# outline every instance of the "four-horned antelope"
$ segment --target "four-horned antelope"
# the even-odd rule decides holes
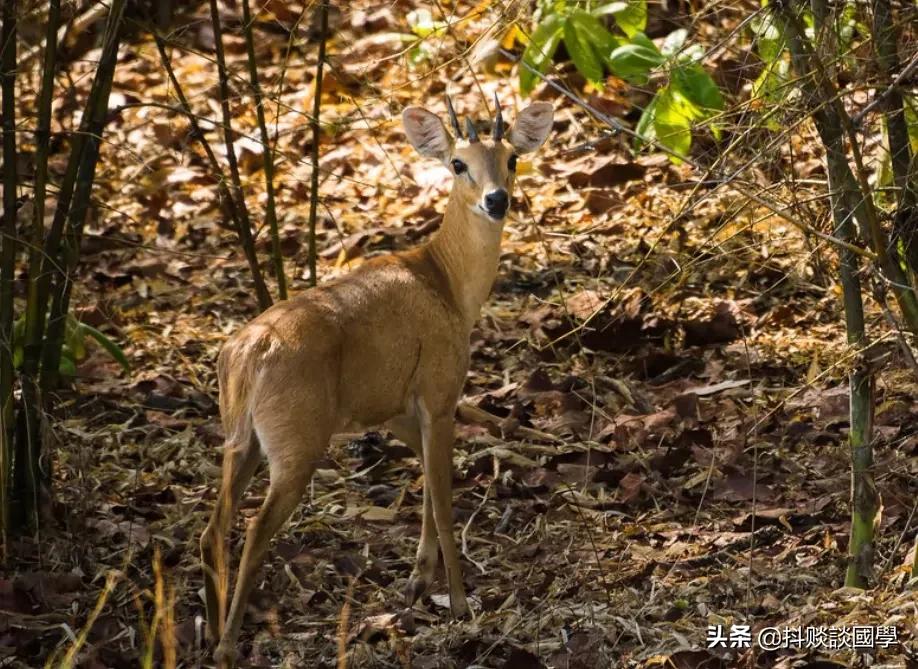
[[[469,365],[469,335],[497,274],[503,221],[508,210],[518,154],[533,152],[544,142],[552,127],[553,106],[540,101],[526,108],[506,132],[498,103],[491,142],[481,140],[472,121],[467,119],[464,138],[451,104],[447,103],[455,139],[436,115],[420,107],[405,108],[402,117],[407,138],[422,156],[440,160],[455,176],[441,228],[429,242],[417,248],[369,260],[351,274],[271,307],[228,340],[218,358],[220,409],[226,438],[221,489],[211,519],[201,538],[208,625],[217,646],[217,664],[232,665],[245,606],[271,539],[295,509],[333,434],[344,431],[384,425],[419,455],[424,472],[423,517],[417,560],[404,594],[410,606],[423,594],[433,579],[440,543],[453,616],[469,614],[453,531],[451,488],[455,409]],[[236,584],[225,625],[224,542],[235,508],[264,453],[270,469],[270,485],[263,506],[248,529]]]

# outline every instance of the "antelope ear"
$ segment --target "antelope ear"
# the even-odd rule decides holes
[[[509,142],[518,153],[522,154],[534,151],[540,147],[546,140],[551,130],[553,122],[553,106],[547,102],[536,102],[524,109],[518,116],[509,133]]]
[[[421,107],[412,106],[405,109],[402,114],[403,125],[408,139],[421,156],[438,159],[442,162],[446,162],[452,153],[453,139],[440,119],[434,114]]]

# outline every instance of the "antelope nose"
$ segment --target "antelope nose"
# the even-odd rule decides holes
[[[509,199],[507,191],[503,189],[497,189],[486,194],[484,199],[485,203],[485,208],[489,215],[494,218],[503,218],[507,211],[509,203]]]

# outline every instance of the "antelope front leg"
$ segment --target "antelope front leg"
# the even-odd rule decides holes
[[[427,591],[433,580],[438,557],[437,529],[434,518],[430,495],[430,485],[425,481],[423,492],[423,511],[421,533],[416,556],[416,562],[404,592],[407,605],[411,606]]]
[[[424,504],[431,507],[444,564],[450,597],[451,613],[457,618],[470,616],[470,611],[465,594],[458,554],[454,536],[452,508],[452,452],[454,437],[454,423],[451,414],[429,418],[422,421],[423,458],[425,477],[425,497],[429,494],[430,504]]]
[[[410,608],[427,590],[433,581],[438,558],[437,530],[430,498],[430,488],[425,476],[423,491],[423,506],[421,534],[418,545],[415,565],[410,576],[404,592],[406,603]],[[423,465],[424,460],[423,445],[420,423],[416,417],[405,415],[389,421],[387,425],[394,435],[415,452]]]

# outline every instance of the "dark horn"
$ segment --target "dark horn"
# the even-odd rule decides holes
[[[504,121],[502,115],[502,111],[496,91],[494,94],[494,98],[496,109],[496,114],[492,136],[495,141],[500,141],[504,134]]]
[[[448,95],[447,94],[446,100],[450,123],[458,139],[462,139],[463,137],[460,125],[453,106]]]
[[[467,117],[466,120],[466,129],[468,136],[468,141],[471,143],[475,143],[479,142],[479,137],[473,121]]]

